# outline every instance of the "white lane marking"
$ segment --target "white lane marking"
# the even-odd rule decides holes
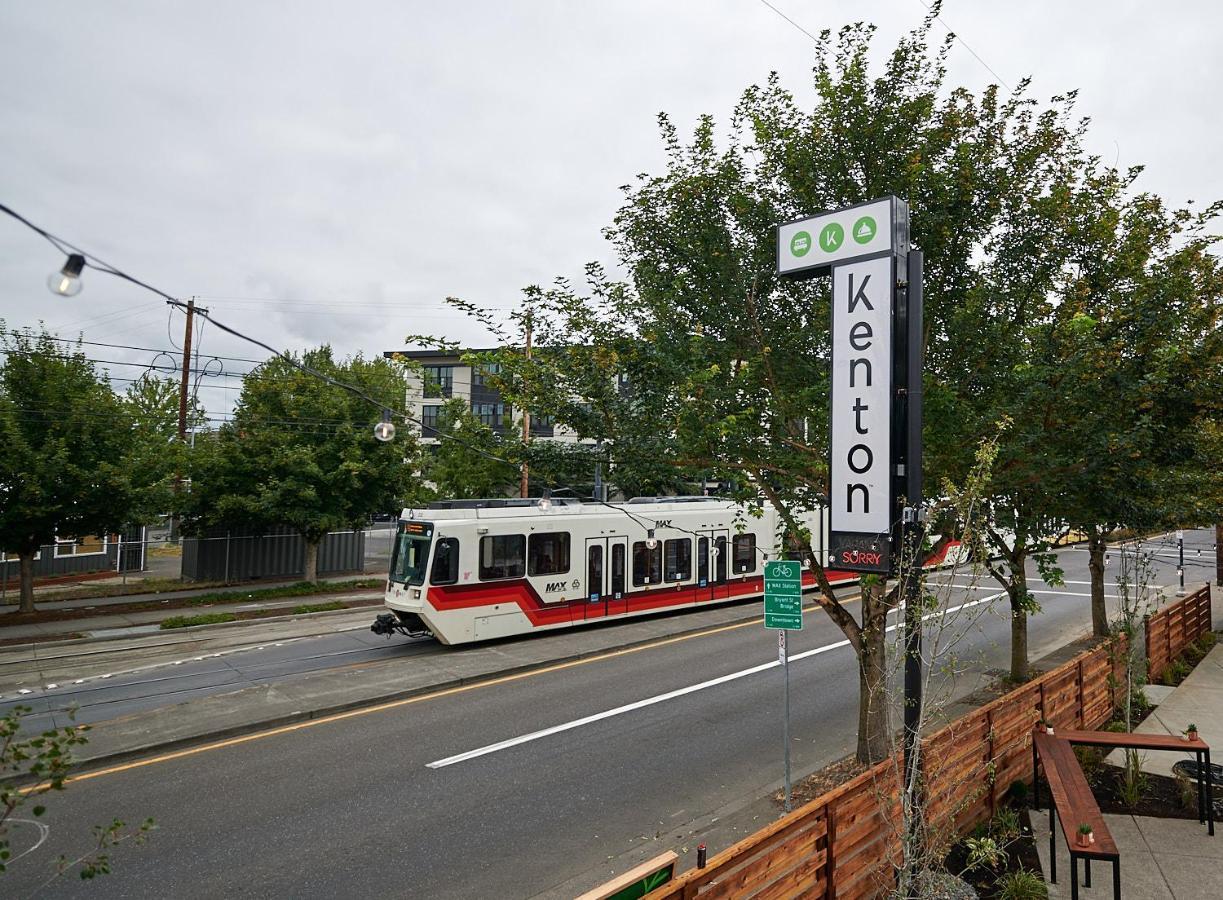
[[[475,749],[426,764],[428,768],[438,769],[527,743],[651,706],[775,668],[781,664],[777,659],[699,683],[660,694],[554,726]],[[1006,595],[999,593],[922,616],[923,621],[996,600]],[[848,640],[842,640],[793,655],[789,659],[793,663],[850,645]],[[888,633],[900,626],[899,620],[885,629]],[[903,603],[896,612],[897,616],[903,608]]]

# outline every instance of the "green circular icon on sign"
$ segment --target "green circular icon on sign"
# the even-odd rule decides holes
[[[842,245],[844,238],[844,229],[839,223],[833,222],[825,226],[821,231],[819,241],[821,249],[825,252],[829,253],[834,252]]]
[[[790,247],[792,255],[799,257],[805,256],[809,252],[811,245],[811,235],[806,231],[799,231],[791,238]]]
[[[855,222],[852,233],[855,241],[860,244],[867,244],[875,237],[877,230],[877,226],[873,217],[869,216],[863,216]]]

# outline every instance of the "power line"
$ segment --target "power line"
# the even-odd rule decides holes
[[[795,28],[811,39],[815,43],[819,44],[819,38],[807,30],[767,0],[760,0],[760,2],[771,10]]]
[[[1013,88],[973,49],[965,42],[958,32],[950,27],[942,18],[938,11],[924,0],[918,0],[947,31],[953,39],[959,42],[965,49],[1009,91],[1013,92]]]

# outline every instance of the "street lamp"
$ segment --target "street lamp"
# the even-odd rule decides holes
[[[391,420],[391,415],[389,410],[383,409],[383,419],[374,428],[374,435],[377,440],[381,442],[388,442],[394,439],[396,430],[395,426]]]
[[[80,254],[70,254],[61,270],[48,276],[47,283],[50,290],[54,293],[61,296],[70,297],[77,295],[83,287],[80,276],[85,264],[85,257]]]

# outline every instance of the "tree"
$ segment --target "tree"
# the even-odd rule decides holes
[[[133,421],[134,441],[128,470],[137,488],[140,508],[138,518],[147,522],[173,509],[183,473],[188,465],[189,448],[177,440],[180,392],[179,381],[147,373],[130,384],[123,398]],[[205,410],[193,397],[188,408],[187,425],[190,430],[202,427],[207,421]]]
[[[592,265],[585,296],[563,280],[550,290],[527,289],[540,351],[529,361],[519,352],[497,354],[510,398],[620,452],[638,455],[629,465],[664,466],[685,482],[714,477],[750,506],[766,500],[776,507],[790,533],[801,533],[799,515],[822,505],[827,491],[828,282],[777,280],[773,225],[804,214],[895,194],[910,201],[914,243],[926,252],[927,482],[968,477],[980,440],[991,437],[1004,406],[972,403],[981,373],[965,364],[989,366],[987,349],[1030,318],[1025,296],[1038,295],[1049,278],[1040,264],[1048,248],[1037,243],[1028,210],[1074,174],[1081,131],[1069,123],[1072,97],[1057,97],[1041,112],[1026,94],[1026,82],[1004,100],[993,86],[976,98],[964,89],[945,90],[943,60],[950,43],[931,51],[928,35],[938,9],[901,41],[876,78],[868,71],[867,54],[873,29],[861,24],[821,35],[814,64],[816,104],[804,110],[772,75],[766,85],[745,91],[721,145],[712,117],[701,117],[690,141],[684,142],[667,116],[659,116],[667,168],[625,187],[625,202],[607,232],[629,280],[615,283]],[[875,762],[887,751],[886,705],[878,692],[885,678],[883,622],[898,600],[895,587],[866,583],[860,621],[837,599],[818,564],[819,602],[847,637],[858,658],[860,681],[859,759]],[[1006,271],[1014,278],[1007,311],[988,302]],[[1019,259],[1024,242],[1038,264]],[[493,318],[458,302],[488,324]]]
[[[427,456],[423,469],[423,478],[432,483],[437,494],[446,499],[462,499],[503,497],[518,480],[518,468],[506,460],[515,442],[504,440],[489,426],[480,421],[463,399],[455,398],[447,401],[439,412],[436,429],[443,437]]]
[[[5,330],[2,340],[5,357],[0,368],[0,529],[0,545],[20,556],[20,610],[34,611],[33,577],[34,561],[39,548],[61,538],[110,533],[129,523],[139,497],[128,468],[134,433],[130,412],[78,346],[66,349],[44,330],[37,335]]]
[[[338,363],[327,345],[292,359],[273,357],[246,378],[232,419],[210,436],[198,436],[191,460],[191,489],[184,499],[184,527],[197,532],[209,526],[263,528],[284,524],[301,533],[306,545],[305,579],[317,581],[317,547],[327,532],[362,526],[371,514],[399,507],[420,489],[414,474],[416,442],[401,429],[394,440],[383,444],[375,439],[372,431],[382,412],[369,401],[298,367],[302,365],[328,378],[354,386],[371,397],[397,407],[406,393],[406,379],[388,360],[357,357]]]

